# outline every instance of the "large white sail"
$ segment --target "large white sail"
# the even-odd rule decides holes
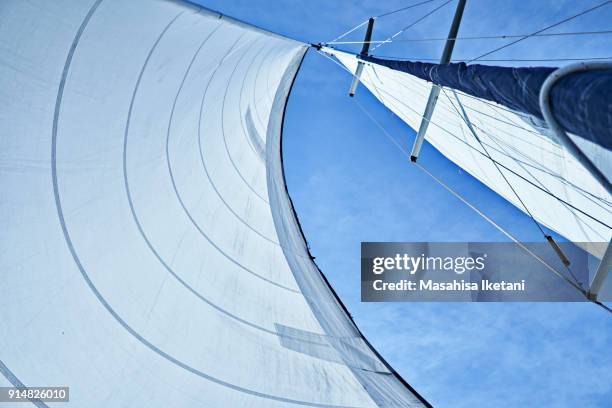
[[[368,345],[311,259],[286,192],[280,152],[282,119],[289,91],[307,46],[192,5],[174,1],[116,0],[6,1],[0,3],[0,186],[0,248],[0,386],[70,386],[70,407],[314,406],[421,406],[426,404]],[[56,406],[38,401],[36,406]]]
[[[612,198],[593,176],[568,152],[552,132],[531,116],[519,113],[492,102],[443,87],[427,131],[426,140],[448,158],[523,211],[529,210],[537,221],[574,242],[580,243],[597,256],[601,257],[612,234]],[[408,74],[366,61],[360,80],[377,99],[415,130],[419,128],[432,84]],[[351,72],[355,72],[358,60],[355,55],[324,47],[325,52],[333,55]],[[612,153],[594,144],[575,138],[582,148],[592,150],[600,163],[609,163],[612,159]]]

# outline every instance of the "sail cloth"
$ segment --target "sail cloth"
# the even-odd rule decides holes
[[[0,186],[0,249],[0,386],[70,386],[70,406],[79,407],[266,407],[289,406],[410,407],[427,405],[369,346],[311,259],[286,190],[280,152],[283,115],[289,92],[307,46],[187,3],[172,1],[124,0],[8,0],[0,5]],[[39,407],[56,405],[37,401]]]
[[[527,207],[536,220],[574,242],[581,243],[595,255],[602,257],[605,245],[588,245],[588,243],[608,243],[612,233],[612,198],[605,190],[537,118],[488,100],[481,92],[479,97],[469,94],[467,84],[461,91],[443,86],[425,138],[441,153],[520,209],[525,212]],[[416,131],[419,127],[432,85],[427,79],[371,62],[365,62],[361,81],[375,97]],[[324,47],[323,51],[335,56],[350,72],[355,72],[358,60],[355,55]],[[598,153],[610,165],[612,158],[609,150],[585,141],[598,149]],[[460,83],[468,78],[456,79],[452,84],[460,88]],[[471,88],[475,89],[480,85],[472,83]],[[517,96],[521,92],[515,88],[514,92]],[[501,175],[496,163],[507,180]]]
[[[544,120],[539,103],[540,90],[545,80],[557,68],[543,67],[506,67],[459,63],[441,64],[385,59],[364,55],[360,59],[407,73],[438,85],[458,90],[475,97],[494,102],[520,112],[532,115],[539,119]],[[588,71],[574,74],[563,78],[551,89],[551,104],[553,113],[563,127],[569,132],[612,151],[612,71]]]

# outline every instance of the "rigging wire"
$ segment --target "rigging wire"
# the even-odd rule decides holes
[[[387,43],[392,42],[392,40],[410,28],[414,26],[444,7],[445,6],[455,0],[448,0],[443,3],[417,19],[408,25],[403,28],[399,31],[377,45],[370,51],[373,52],[378,48]]]
[[[427,0],[417,3],[413,4],[397,9],[396,10],[384,13],[377,16],[374,18],[380,18],[384,17],[403,11],[422,5],[428,3],[435,1],[436,0]]]
[[[508,238],[514,242],[522,249],[537,260],[555,275],[563,280],[584,296],[589,301],[599,306],[608,312],[612,314],[612,309],[601,302],[589,299],[586,292],[581,286],[574,282],[532,251],[510,233],[466,199],[459,193],[443,181],[437,177],[418,162],[413,162],[417,167],[458,199],[475,212],[499,231]],[[410,158],[410,154],[402,148],[402,146],[391,136],[377,119],[373,117],[363,105],[356,98],[355,101],[360,109],[371,119],[387,138],[390,141],[398,148],[400,152],[408,158]]]
[[[568,203],[566,201],[535,184],[521,175],[515,172],[501,163],[496,163],[530,184],[548,194],[559,201],[571,207],[600,224],[608,228],[612,229],[609,225]],[[596,200],[609,206],[612,204],[601,197],[593,196],[590,192],[582,190],[580,187],[570,183],[572,188],[577,189],[580,193],[589,195],[588,199],[609,212],[608,208],[605,208],[598,202],[592,200]],[[435,122],[431,122],[452,137],[463,143],[469,148],[484,156],[484,153],[474,147],[470,144],[459,138],[451,132]],[[485,100],[481,100],[470,95],[459,91],[460,94],[469,98],[478,100],[496,110],[504,110],[512,113],[516,113],[501,106],[493,104]],[[533,168],[540,171],[547,172],[547,170],[519,160],[511,156],[514,161]],[[550,174],[562,182],[567,183],[567,181],[554,174]],[[423,116],[408,106],[404,105],[409,109],[423,119]],[[505,156],[508,154],[501,152],[493,146],[488,146]],[[397,100],[393,95],[381,89],[385,93]],[[346,70],[346,68],[332,59],[331,60]],[[468,109],[484,114],[472,107]],[[541,137],[538,133],[529,130],[529,132]],[[375,64],[366,63],[366,65],[371,65],[374,71]],[[499,119],[485,114],[485,115],[504,123]],[[401,82],[397,82],[400,86],[405,87]],[[484,131],[477,126],[473,125],[478,129]]]
[[[451,187],[435,176],[418,162],[414,162],[417,166],[457,198],[469,207],[503,234],[519,245],[525,250],[558,276],[563,279],[579,291],[584,294],[585,292],[581,287],[569,279],[563,274],[558,271],[544,260],[523,245],[519,240],[497,223],[468,201]],[[410,158],[410,154],[398,143],[396,139],[391,136],[377,119],[355,98],[355,101],[358,106],[376,125],[383,133],[384,136],[396,146],[405,157]]]
[[[593,203],[609,213],[612,212],[611,209],[612,203],[602,197],[598,197],[574,184],[570,183],[570,185],[582,194],[586,198]],[[475,128],[487,134],[495,144],[505,152],[505,156],[510,158],[523,169],[531,175],[531,173],[523,167],[526,165],[540,171],[546,171],[546,170],[522,161],[506,152],[506,150],[500,145],[500,141],[493,135],[478,126],[473,124]],[[502,123],[507,123],[503,121],[485,113],[479,111],[472,107],[467,108],[473,111],[480,113],[490,118],[496,119]],[[503,117],[504,115],[498,111],[504,110],[491,104],[488,106]],[[502,142],[514,151],[527,159],[528,156],[503,142]],[[538,134],[521,126],[515,125],[516,126],[523,130],[538,136]],[[611,229],[612,227],[598,220],[597,221],[601,224]],[[461,96],[472,97],[466,94],[462,94]],[[510,136],[512,135],[505,131],[501,131]],[[558,199],[565,204],[568,205],[564,200]],[[550,150],[545,149],[548,153],[552,153]],[[495,147],[491,146],[495,150],[499,152]],[[558,174],[553,176],[559,178]],[[521,141],[526,142],[522,137]],[[549,194],[555,197],[550,191]],[[574,209],[576,208],[570,205]],[[595,220],[592,216],[591,218]]]
[[[387,42],[419,42],[440,41],[455,40],[453,41],[466,40],[497,39],[507,39],[527,37],[545,37],[568,36],[597,35],[603,35],[612,34],[612,30],[603,30],[599,31],[591,31],[569,32],[552,33],[526,34],[501,35],[479,36],[452,37],[446,38],[417,38],[397,39]],[[375,44],[384,42],[384,40],[373,40],[368,42],[364,41],[338,41],[334,40],[326,43],[330,45],[351,44],[362,44],[366,43]]]
[[[554,194],[548,190],[544,189],[502,163],[494,159],[490,159],[495,163],[539,190],[549,195],[553,198],[567,206],[577,211],[592,220],[612,230],[612,226],[602,221],[577,207]],[[437,122],[429,121],[433,124],[474,151],[479,154],[486,157],[484,153],[470,144],[458,137],[448,130],[436,123]],[[352,76],[355,75],[343,65],[338,62],[325,53],[317,50],[317,52],[347,72]],[[424,117],[415,111],[413,112],[422,118]],[[536,168],[538,171],[543,169]],[[529,165],[527,162],[523,164]],[[503,154],[505,153],[501,152],[499,153]],[[519,160],[515,159],[513,160],[517,161]]]
[[[612,229],[609,225],[574,206],[566,202],[566,201],[535,184],[520,174],[509,168],[500,162],[496,161],[497,164],[514,174],[518,177],[561,202],[573,208],[598,223],[608,228]],[[452,132],[435,122],[429,121],[435,126],[439,128],[450,136],[462,143],[477,153],[481,155],[485,156],[483,152],[465,141],[458,137]],[[546,172],[547,170],[533,165],[533,164],[521,161],[515,158],[512,159],[540,171]],[[407,105],[403,105],[423,120],[424,116]],[[399,102],[403,104],[401,101],[397,100],[394,96],[383,89],[379,89],[383,92]],[[507,155],[492,146],[489,146],[499,153],[507,157]],[[572,184],[571,187],[583,192],[583,190],[578,186]],[[556,178],[565,183],[566,181],[555,174],[551,174]],[[373,85],[375,90],[379,90],[377,87]],[[379,99],[383,100],[382,94]]]
[[[459,105],[461,112],[459,112],[444,88],[442,88],[442,91],[457,114],[465,123],[470,131],[485,153],[487,158],[492,162],[514,195],[518,200],[534,224],[538,229],[546,240],[553,246],[552,242],[549,240],[549,236],[540,224],[536,219],[524,201],[501,169],[494,160],[482,141],[474,129],[468,117],[466,112],[457,95],[453,90],[453,93]],[[564,265],[578,286],[582,287],[582,283],[577,278],[569,266],[563,262]]]
[[[384,17],[403,11],[422,5],[435,1],[436,0],[426,0],[416,3],[388,12],[372,17],[376,19]],[[345,32],[334,39],[328,42],[322,43],[327,45],[328,44],[337,43],[338,40],[341,39],[368,23],[369,19],[366,20]],[[348,42],[340,42],[343,43],[350,43]]]
[[[482,59],[485,57],[529,38],[536,37],[570,36],[589,35],[599,35],[612,34],[612,30],[589,31],[575,32],[549,33],[543,32],[584,15],[611,3],[612,0],[607,0],[601,3],[583,11],[529,34],[517,35],[470,36],[450,38],[454,40],[507,39],[515,38],[517,39],[471,59],[454,59],[453,62],[463,62],[470,63],[475,61],[500,62],[540,62],[598,60],[607,60],[612,59],[612,57],[563,58],[537,59],[519,59],[515,58],[503,59]],[[378,44],[371,50],[373,51],[387,43],[395,42],[447,41],[447,38],[428,38],[420,39],[416,38],[408,39],[394,39],[399,35],[420,22],[454,0],[449,0],[432,10],[391,36],[384,40],[379,40],[369,41],[370,44]],[[367,19],[353,28],[330,41],[325,43],[327,45],[350,44],[364,44],[364,41],[337,41],[368,23]],[[373,17],[380,18],[434,1],[435,0],[427,0],[410,5]],[[381,56],[379,57],[393,59],[408,59],[424,61],[438,61],[437,59],[429,58],[406,58],[391,56]]]
[[[587,292],[580,286],[553,267],[523,244],[519,240],[490,218],[446,183],[437,177],[418,162],[415,162],[416,166],[440,185],[471,209],[497,229],[503,234],[514,242],[522,249],[537,260],[549,270],[579,292],[589,301],[601,307],[608,312],[612,314],[612,309],[601,302],[589,299]]]
[[[560,25],[576,18],[582,16],[606,5],[612,3],[612,0],[607,0],[599,4],[562,20],[558,22],[536,31],[504,45],[496,48],[466,62],[469,63],[475,61],[506,48],[518,43],[524,40],[534,36],[543,32],[549,29]]]
[[[416,166],[467,206],[474,211],[485,220],[518,245],[522,249],[532,256],[553,273],[582,294],[588,301],[597,305],[606,311],[612,314],[612,308],[599,301],[590,299],[587,292],[579,285],[547,263],[546,261],[530,250],[516,238],[475,206],[442,180],[438,178],[419,163],[415,162]],[[391,136],[377,119],[372,116],[368,110],[363,107],[357,98],[354,99],[358,106],[376,125],[393,145],[404,155],[410,159],[410,154],[404,150],[402,146]],[[348,72],[351,76],[355,75],[343,65],[321,51],[317,50],[317,52],[333,62]],[[481,154],[483,153],[468,144],[468,145]],[[456,137],[451,133],[440,127],[452,136]],[[553,195],[556,199],[562,200]],[[440,126],[433,122],[431,122],[435,125]]]
[[[353,32],[364,25],[368,23],[369,19],[366,19],[366,20],[354,27],[342,34],[333,40],[324,44],[334,43],[338,40],[344,37]]]
[[[507,59],[480,59],[477,61],[486,62],[535,62],[576,61],[603,60],[611,60],[612,56],[599,56],[595,57],[569,58],[550,58],[528,59],[509,58]],[[380,58],[402,60],[425,61],[439,62],[439,59],[431,58],[406,57],[392,56],[386,56],[378,55],[375,57]],[[470,62],[473,60],[467,59],[452,59],[451,62]]]
[[[499,139],[493,134],[487,131],[482,130],[490,139],[506,156],[511,158],[513,162],[529,176],[534,182],[529,184],[537,183],[541,187],[540,190],[549,194],[552,195],[549,190],[544,183],[537,178],[526,166],[504,147],[505,145],[516,154],[519,155],[524,156],[524,154],[518,150]],[[585,224],[588,229],[597,234],[599,233],[595,230],[591,225]],[[565,205],[566,209],[570,210],[574,206],[569,205],[561,200],[561,202]],[[579,224],[580,222],[580,218],[574,213],[574,217]]]

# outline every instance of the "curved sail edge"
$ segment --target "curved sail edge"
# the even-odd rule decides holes
[[[190,4],[174,1],[65,0],[54,2],[5,1],[0,14],[0,115],[3,125],[0,140],[0,182],[5,193],[0,201],[0,217],[2,225],[0,263],[5,281],[0,288],[0,377],[5,384],[70,386],[70,406],[354,406],[420,406],[429,405],[399,377],[365,340],[311,258],[286,188],[282,165],[281,138],[286,100],[308,46]],[[54,406],[37,400],[36,406]]]

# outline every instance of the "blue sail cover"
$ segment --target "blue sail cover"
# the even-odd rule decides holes
[[[541,87],[549,74],[557,69],[549,67],[517,68],[481,65],[477,64],[453,63],[444,65],[429,63],[384,59],[362,55],[361,59],[396,70],[404,72],[441,86],[452,88],[473,96],[495,102],[511,109],[532,115],[543,120],[539,104],[539,95]],[[578,73],[562,78],[553,88],[551,94],[552,108],[556,118],[567,131],[612,151],[612,71],[593,71]]]

